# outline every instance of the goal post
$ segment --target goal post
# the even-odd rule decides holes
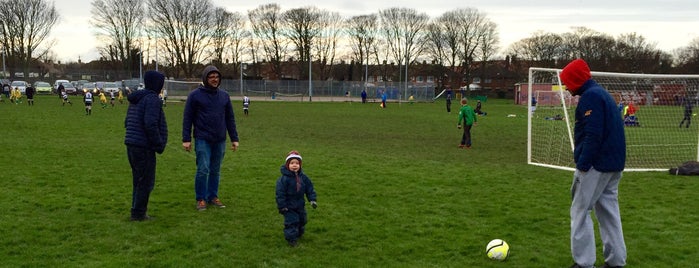
[[[664,171],[688,161],[699,161],[699,117],[695,117],[699,110],[699,75],[640,74],[601,72],[591,72],[592,78],[612,95],[617,102],[619,115],[624,118],[627,153],[625,171]],[[532,97],[536,98],[536,111],[528,113],[527,154],[528,164],[567,170],[575,170],[573,158],[573,144],[574,113],[579,96],[571,96],[558,77],[561,69],[541,68],[529,68],[529,80],[527,86],[528,106],[532,105]],[[685,108],[689,102],[694,109],[689,117],[691,124],[686,120],[680,125],[685,117]],[[623,115],[630,110],[635,110],[635,115]]]

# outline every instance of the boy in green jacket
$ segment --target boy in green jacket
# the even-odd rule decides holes
[[[462,138],[458,148],[470,148],[472,144],[471,137],[471,130],[472,126],[477,125],[477,117],[474,111],[467,103],[467,99],[463,98],[461,101],[462,108],[461,106],[459,113],[458,118],[457,128],[461,129],[463,123],[464,123]]]

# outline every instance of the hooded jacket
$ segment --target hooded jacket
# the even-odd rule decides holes
[[[155,71],[147,71],[144,76],[145,90],[138,90],[128,95],[129,106],[125,120],[125,144],[131,146],[136,146],[152,150],[162,154],[167,143],[168,130],[164,112],[162,108],[162,102],[158,95],[164,84],[164,75]]]
[[[212,143],[223,142],[226,140],[226,133],[228,133],[231,141],[235,142],[239,141],[232,105],[229,94],[217,87],[208,84],[207,76],[212,73],[216,73],[220,74],[219,70],[213,66],[207,66],[202,73],[202,84],[188,95],[184,110],[183,121],[182,142],[192,142],[192,126],[194,126],[193,133],[195,139],[201,139]]]
[[[575,111],[574,142],[574,159],[578,170],[587,171],[592,167],[601,172],[614,172],[623,171],[626,157],[626,147],[623,121],[615,101],[609,93],[592,79],[588,79],[576,92],[581,96]]]
[[[288,169],[286,165],[282,165],[280,169],[281,175],[277,181],[276,186],[276,201],[278,209],[287,208],[296,211],[304,209],[305,205],[304,195],[307,197],[308,201],[316,201],[316,193],[312,182],[303,172],[302,168],[296,173]],[[301,185],[297,191],[297,176]]]

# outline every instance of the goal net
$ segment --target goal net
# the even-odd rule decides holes
[[[611,93],[617,102],[619,115],[624,117],[627,152],[625,171],[664,171],[688,161],[699,161],[699,117],[694,116],[699,112],[699,75],[675,75],[592,72],[592,78]],[[529,164],[574,171],[573,150],[574,146],[573,139],[574,113],[579,97],[570,95],[559,80],[560,69],[538,68],[530,68],[527,92],[528,105],[531,106],[532,98],[536,99],[536,109],[528,115],[528,138],[527,155]],[[694,108],[685,119],[685,109]]]
[[[186,98],[192,90],[196,89],[202,83],[200,82],[188,81],[166,80],[164,84],[164,89],[166,93],[169,98]]]

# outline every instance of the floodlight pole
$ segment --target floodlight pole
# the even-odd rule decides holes
[[[308,78],[309,86],[308,84],[309,90],[309,102],[312,102],[312,60],[310,52],[310,50],[308,51],[309,73]]]
[[[245,63],[240,63],[240,88],[241,96],[244,96],[243,83],[243,72]]]
[[[5,55],[5,53],[6,55],[5,50],[2,50],[2,54],[3,66],[3,79],[7,78],[6,75],[6,70]]]
[[[139,56],[139,82],[142,83],[143,83],[143,74],[142,65],[143,67],[142,60],[142,50],[138,52]]]
[[[155,40],[155,51],[156,49],[155,54],[155,71],[158,71],[158,52],[157,41],[157,37]]]

